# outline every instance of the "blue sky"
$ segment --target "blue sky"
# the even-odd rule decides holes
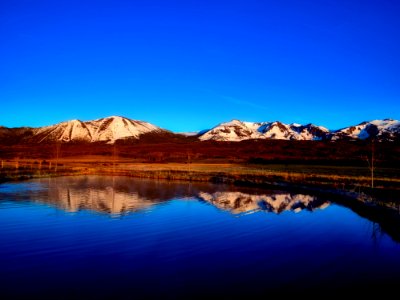
[[[276,121],[306,123],[310,122],[335,129],[367,120],[385,118],[400,119],[400,4],[396,1],[331,1],[327,0],[313,1],[252,1],[189,1],[81,1],[24,1],[0,1],[0,125],[12,127],[19,126],[44,126],[71,119],[89,120],[114,115],[122,115],[133,119],[144,120],[173,131],[195,131],[211,127],[221,122],[236,119],[248,121]]]

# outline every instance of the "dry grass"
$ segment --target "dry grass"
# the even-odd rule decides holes
[[[123,158],[113,159],[109,157],[95,156],[83,156],[81,157],[65,158],[49,160],[19,159],[1,161],[0,170],[0,175],[3,180],[18,179],[26,177],[31,177],[82,174],[115,174],[135,177],[160,178],[174,180],[208,181],[212,180],[224,182],[244,182],[258,184],[291,183],[324,186],[331,186],[337,188],[354,190],[361,187],[370,187],[370,177],[369,168],[340,166],[290,165],[273,164],[269,165],[258,165],[223,163],[139,163]],[[385,188],[400,189],[400,171],[395,168],[382,168],[375,171],[375,183],[377,188]]]

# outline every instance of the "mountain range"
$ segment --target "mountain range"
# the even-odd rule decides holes
[[[333,131],[321,126],[310,124],[303,125],[294,123],[286,124],[278,121],[272,122],[247,122],[236,120],[220,124],[208,130],[204,130],[195,134],[186,134],[202,141],[240,141],[254,139],[304,140],[327,140],[331,141],[342,140],[362,140],[374,138],[381,141],[389,141],[400,140],[400,122],[392,119],[386,119],[366,122]],[[62,142],[102,142],[111,144],[118,140],[135,139],[140,139],[142,135],[149,134],[158,135],[175,134],[150,123],[117,116],[112,116],[90,121],[72,120],[49,126],[33,128],[29,127],[14,128],[0,127],[0,142],[5,143],[44,143],[57,141]]]

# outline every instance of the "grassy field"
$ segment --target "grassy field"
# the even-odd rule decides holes
[[[0,181],[21,180],[38,177],[90,174],[107,175],[119,175],[143,178],[210,182],[252,186],[306,189],[316,191],[326,191],[339,194],[351,194],[353,198],[365,195],[387,199],[400,199],[400,144],[392,142],[371,144],[367,141],[352,141],[330,142],[263,140],[251,140],[237,143],[225,142],[201,142],[184,138],[160,140],[148,137],[135,141],[124,141],[114,144],[94,143],[12,144],[0,143]],[[373,177],[369,166],[372,157],[374,161]]]
[[[15,159],[1,160],[0,179],[4,181],[9,180],[17,180],[35,177],[86,174],[111,174],[145,178],[152,178],[172,180],[209,181],[236,184],[279,185],[290,184],[326,188],[332,188],[350,191],[363,192],[371,192],[371,170],[367,167],[309,165],[291,164],[268,164],[258,165],[254,164],[220,163],[139,163],[126,158],[110,159],[110,157],[93,156],[62,158],[55,160]],[[374,190],[400,190],[400,173],[398,169],[385,167],[374,169]]]

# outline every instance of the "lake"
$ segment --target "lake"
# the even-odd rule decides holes
[[[391,222],[386,222],[388,217],[371,213],[347,204],[348,199],[331,199],[327,196],[304,194],[285,191],[235,187],[223,185],[185,183],[133,179],[126,177],[94,176],[79,176],[41,179],[0,185],[0,288],[2,299],[186,299],[217,297],[221,299],[266,298],[270,295],[310,293],[321,290],[328,294],[349,290],[390,292],[400,289],[400,251],[398,219],[390,213]]]

